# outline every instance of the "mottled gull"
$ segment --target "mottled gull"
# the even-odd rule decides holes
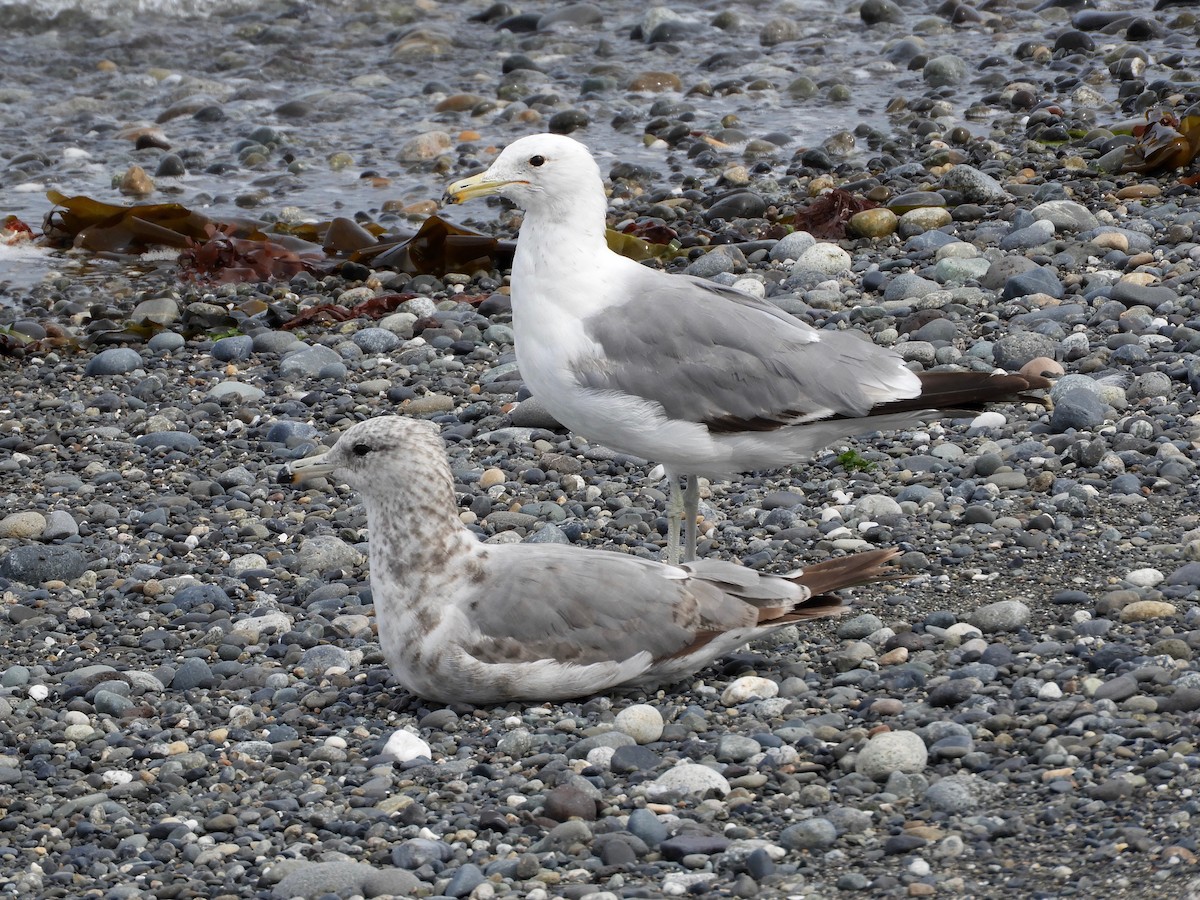
[[[730,562],[707,560],[676,567],[620,553],[551,544],[484,544],[460,523],[453,479],[436,425],[420,420],[386,415],[359,423],[346,430],[328,453],[292,462],[280,475],[289,483],[328,474],[360,492],[367,510],[372,596],[382,651],[400,683],[412,693],[440,702],[501,703],[516,700],[543,702],[626,688],[652,689],[675,682],[746,642],[784,625],[840,614],[849,608],[829,591],[896,577],[893,549],[871,551],[829,560],[785,576],[764,575]]]
[[[526,210],[510,275],[517,361],[525,383],[551,414],[569,429],[610,448],[662,463],[671,481],[668,562],[678,562],[680,514],[686,523],[685,558],[694,558],[699,495],[696,475],[719,476],[791,465],[809,458],[815,450],[853,435],[912,426],[945,410],[973,409],[1050,383],[1036,376],[963,372],[913,373],[898,354],[852,331],[818,330],[785,313],[772,303],[706,280],[656,271],[609,250],[605,235],[607,201],[599,169],[585,146],[570,138],[547,134],[521,138],[507,147],[485,172],[450,185],[446,195],[455,202],[498,193]],[[680,476],[686,476],[686,492],[680,493]]]

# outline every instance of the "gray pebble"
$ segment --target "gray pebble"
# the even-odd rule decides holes
[[[70,513],[64,510],[53,510],[46,515],[46,523],[41,535],[41,541],[50,542],[71,538],[79,535],[79,527],[75,520]]]
[[[986,633],[1009,632],[1018,630],[1029,622],[1031,615],[1029,607],[1022,601],[1013,599],[999,601],[983,606],[972,612],[968,618],[969,623]]]
[[[1051,200],[1036,206],[1030,211],[1035,219],[1048,221],[1053,225],[1056,232],[1074,233],[1094,229],[1099,226],[1099,220],[1082,204],[1068,200]]]
[[[100,352],[89,361],[85,369],[85,374],[91,376],[106,376],[130,373],[142,367],[143,361],[137,351],[130,348],[110,348]]]
[[[254,347],[254,339],[247,335],[234,335],[219,339],[214,343],[210,352],[214,358],[223,362],[237,362],[247,360],[251,357]]]
[[[365,352],[375,354],[386,353],[395,349],[400,346],[400,338],[390,330],[380,327],[368,327],[355,332],[352,336],[353,342]]]
[[[1009,371],[1016,371],[1035,358],[1042,357],[1054,358],[1056,351],[1056,343],[1051,339],[1035,332],[1020,332],[1006,335],[993,343],[993,356],[996,365]]]
[[[917,773],[923,770],[929,757],[926,745],[916,733],[908,731],[894,731],[879,733],[869,740],[859,753],[856,762],[856,772],[877,781],[886,779],[893,773]]]
[[[825,818],[811,818],[787,827],[780,833],[779,841],[782,846],[790,850],[810,851],[823,850],[831,846],[836,842],[838,835],[837,830],[832,822]]]
[[[794,231],[781,238],[772,248],[769,255],[770,259],[776,261],[797,260],[810,248],[815,245],[816,239],[806,231]]]
[[[345,541],[333,535],[315,535],[304,541],[298,554],[298,564],[300,571],[318,573],[336,569],[346,569],[355,567],[361,563],[362,555]]]
[[[181,335],[172,331],[162,331],[152,336],[147,343],[148,349],[155,353],[164,352],[171,352],[181,349],[186,343],[185,338]]]
[[[952,166],[942,177],[942,187],[962,193],[965,199],[970,202],[984,204],[1004,202],[1010,196],[997,179],[969,165]]]
[[[1050,428],[1054,433],[1063,433],[1070,429],[1083,430],[1090,430],[1101,426],[1110,415],[1110,407],[1094,392],[1085,388],[1074,388],[1061,395],[1055,402],[1055,406],[1051,415]]]
[[[314,900],[330,893],[344,895],[361,892],[367,879],[376,873],[371,865],[354,862],[312,862],[288,859],[287,873],[273,888],[272,895],[278,900],[290,900],[297,897]]]
[[[33,585],[53,580],[71,581],[80,577],[87,570],[87,561],[81,552],[69,546],[26,545],[17,547],[0,556],[0,576]]]
[[[211,688],[216,682],[210,665],[202,659],[195,657],[191,657],[184,660],[182,664],[177,668],[171,682],[171,689],[178,691],[186,691],[198,688]]]
[[[1016,229],[1001,239],[1000,246],[1002,250],[1021,250],[1039,247],[1053,239],[1055,231],[1053,223],[1045,220],[1039,220],[1025,227]]]
[[[345,366],[341,358],[333,349],[323,346],[311,346],[290,352],[279,362],[279,372],[282,377],[300,379],[321,377],[326,370],[336,371],[340,368],[344,376]]]

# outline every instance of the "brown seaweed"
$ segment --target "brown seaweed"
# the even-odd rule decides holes
[[[835,188],[823,194],[807,207],[796,211],[793,222],[797,230],[806,231],[818,239],[831,240],[838,240],[846,237],[846,226],[852,216],[865,210],[875,208],[878,204],[864,198],[857,197],[843,189]]]
[[[1168,111],[1152,121],[1147,111],[1147,124],[1134,126],[1133,133],[1138,140],[1127,148],[1121,171],[1140,173],[1163,173],[1187,166],[1200,154],[1200,115],[1187,115],[1182,120]]]
[[[193,240],[180,252],[178,259],[180,279],[222,284],[277,279],[288,279],[301,272],[318,272],[332,267],[319,246],[302,242],[303,246],[293,249],[265,236],[261,238],[236,237],[234,225],[219,226],[211,222],[205,229],[205,239]]]
[[[481,269],[488,270],[510,266],[514,245],[451,223],[434,214],[425,220],[416,234],[404,239],[379,242],[374,246],[361,249],[349,255],[352,261],[371,264],[374,268],[387,268],[415,275],[423,274],[440,276],[450,272],[468,273]]]
[[[339,306],[335,304],[317,304],[304,309],[291,319],[281,325],[283,330],[291,330],[308,324],[326,324],[340,322],[355,318],[363,317],[378,319],[391,313],[404,302],[418,296],[412,293],[378,295],[352,307]]]
[[[68,197],[53,189],[46,194],[56,206],[44,218],[44,240],[52,246],[77,248],[99,253],[140,254],[157,247],[177,248],[180,279],[222,283],[287,279],[302,271],[323,275],[345,261],[368,264],[373,268],[440,277],[452,272],[466,273],[510,267],[516,244],[455,225],[435,215],[426,219],[414,235],[386,238],[383,227],[375,223],[361,224],[345,217],[317,223],[265,223],[248,220],[217,221],[176,203],[120,205],[107,203],[84,196]],[[681,252],[674,230],[651,223],[631,229],[634,233],[607,232],[612,250],[636,260],[669,258]]]
[[[166,246],[182,249],[191,241],[203,240],[211,220],[177,203],[133,205],[129,206],[105,203],[82,195],[68,197],[52,189],[46,195],[57,206],[46,214],[43,227],[45,239],[53,246],[73,247],[96,252],[142,253],[154,247]]]

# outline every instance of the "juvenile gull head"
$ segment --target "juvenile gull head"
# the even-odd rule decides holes
[[[782,467],[807,460],[818,448],[870,431],[909,428],[946,410],[974,409],[987,402],[1014,399],[1027,389],[1049,386],[1041,377],[971,372],[913,373],[898,353],[852,331],[814,329],[769,302],[709,281],[656,271],[610,251],[605,240],[606,197],[600,171],[585,146],[566,136],[544,134],[521,138],[504,149],[486,171],[448,186],[447,196],[456,202],[491,194],[502,195],[526,209],[512,268],[511,289],[516,352],[521,375],[533,394],[560,423],[593,441],[664,465],[672,483],[668,559],[678,559],[680,512],[688,528],[685,559],[694,556],[698,502],[697,475],[719,476]],[[686,476],[687,493],[679,492],[679,476]]]
[[[784,625],[840,614],[849,608],[829,591],[898,576],[890,563],[899,551],[882,549],[834,559],[785,576],[763,575],[732,563],[708,560],[678,568],[618,553],[547,544],[481,544],[458,520],[453,481],[440,439],[431,423],[402,417],[380,417],[354,425],[323,455],[294,462],[280,474],[284,482],[325,475],[347,482],[361,494],[367,510],[372,593],[381,647],[400,684],[417,695],[443,702],[500,703],[516,700],[543,702],[626,688],[652,689],[677,681],[747,641]]]

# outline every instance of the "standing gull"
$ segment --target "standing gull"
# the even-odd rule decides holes
[[[857,434],[910,427],[947,409],[970,409],[1050,384],[1040,377],[969,372],[914,373],[897,353],[850,331],[816,330],[764,300],[705,280],[655,271],[609,250],[605,235],[607,202],[599,169],[585,146],[570,138],[547,134],[524,137],[508,146],[484,173],[450,184],[446,195],[456,202],[497,193],[525,210],[510,277],[517,362],[527,386],[564,426],[610,448],[662,463],[670,479],[668,562],[678,562],[680,515],[686,524],[685,559],[694,559],[699,497],[697,475],[717,477],[790,465],[808,458],[819,448]],[[686,476],[686,492],[679,491],[680,476]]]
[[[733,563],[708,560],[678,568],[628,555],[550,544],[483,544],[460,523],[453,479],[436,426],[421,420],[386,415],[351,426],[328,453],[293,462],[280,473],[286,483],[330,474],[359,491],[367,509],[372,593],[381,648],[400,684],[416,695],[442,702],[493,703],[558,700],[622,688],[652,689],[677,681],[746,642],[784,625],[841,614],[849,607],[826,592],[899,576],[889,563],[899,552],[893,549],[870,551],[827,561],[785,576],[763,575]]]

